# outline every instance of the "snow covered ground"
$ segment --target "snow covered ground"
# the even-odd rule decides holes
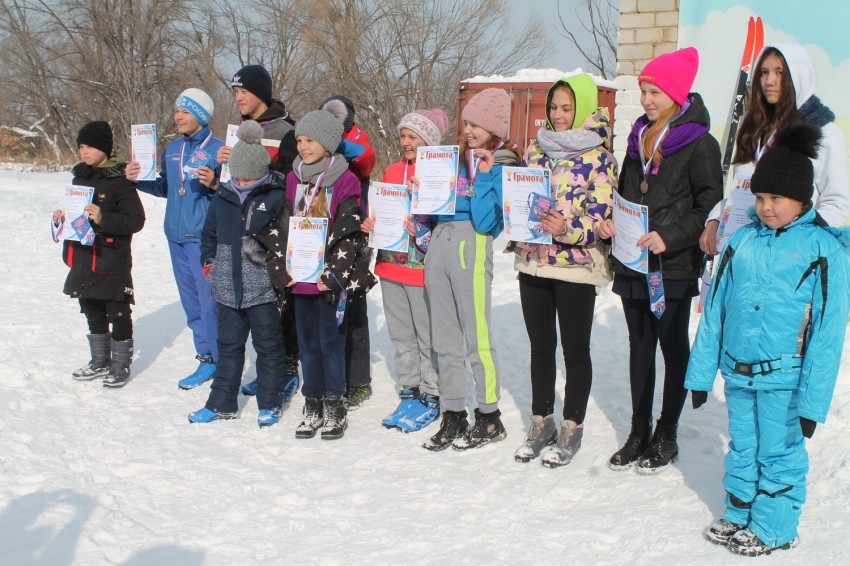
[[[106,390],[97,382],[74,382],[69,372],[88,359],[85,322],[75,303],[60,292],[67,271],[48,232],[48,215],[70,175],[6,170],[0,171],[0,219],[7,241],[0,252],[0,564],[208,565],[227,564],[504,564],[515,563],[722,564],[748,561],[702,540],[701,531],[723,510],[722,462],[726,441],[726,414],[719,382],[707,405],[695,412],[687,405],[680,425],[680,462],[655,478],[609,471],[605,463],[628,434],[627,335],[618,300],[608,291],[598,300],[593,339],[595,378],[582,449],[570,466],[555,470],[513,461],[513,452],[522,440],[529,415],[528,346],[510,256],[497,253],[493,321],[503,380],[501,408],[508,440],[468,453],[425,451],[419,445],[436,427],[409,436],[380,427],[380,420],[396,405],[391,376],[392,353],[377,287],[369,296],[375,395],[362,409],[350,415],[350,427],[342,441],[295,440],[302,400],[299,394],[276,427],[258,430],[256,401],[240,397],[239,420],[191,426],[185,416],[205,403],[208,388],[179,392],[175,382],[194,368],[193,350],[172,277],[162,227],[164,202],[142,194],[149,222],[134,242],[136,356],[133,379],[124,390]],[[777,564],[850,564],[850,364],[845,351],[845,364],[827,426],[819,426],[810,447],[809,501],[802,516],[800,547],[765,559]],[[256,375],[249,361],[244,380]]]

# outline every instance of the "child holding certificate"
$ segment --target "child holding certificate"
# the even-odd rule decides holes
[[[201,234],[210,203],[215,193],[211,187],[220,173],[220,166],[215,159],[216,152],[225,142],[213,136],[208,124],[214,112],[214,104],[208,94],[196,88],[188,88],[176,99],[173,118],[179,136],[166,147],[161,159],[161,169],[155,181],[137,181],[137,189],[155,196],[167,199],[164,223],[174,277],[188,325],[192,331],[198,366],[192,373],[178,381],[180,389],[192,389],[211,379],[215,372],[218,355],[216,342],[217,336],[216,306],[200,264],[200,246]],[[139,163],[129,163],[126,172],[128,179],[135,180],[141,171]]]
[[[610,151],[611,129],[607,108],[598,107],[597,87],[591,75],[582,73],[557,81],[549,90],[547,97],[547,125],[539,130],[536,142],[527,148],[522,166],[551,170],[551,196],[557,202],[541,217],[543,229],[552,234],[552,245],[511,241],[507,250],[516,252],[514,263],[518,276],[521,305],[531,348],[530,365],[532,398],[531,425],[526,440],[514,454],[517,461],[528,462],[539,456],[545,447],[555,444],[543,453],[542,464],[551,467],[568,465],[582,444],[583,426],[591,389],[592,375],[590,341],[596,295],[602,292],[603,279],[607,276],[607,247],[602,244],[596,230],[599,223],[610,217],[617,172],[616,160]],[[559,331],[566,367],[563,418],[558,428],[554,420],[557,339]]]
[[[511,104],[510,96],[503,89],[489,88],[472,97],[462,112],[464,127],[459,171],[457,176],[455,214],[438,216],[429,247],[425,276],[425,284],[431,309],[432,345],[437,355],[441,385],[440,400],[444,411],[440,430],[422,445],[427,449],[438,452],[452,446],[459,451],[474,448],[506,438],[498,407],[499,395],[498,364],[490,327],[493,240],[503,230],[501,182],[502,165],[514,166],[520,162],[521,151],[516,145],[506,140]],[[469,426],[465,404],[468,361],[471,366],[476,388],[477,406],[474,426]]]
[[[805,438],[812,438],[818,422],[825,422],[836,384],[850,303],[849,229],[832,229],[813,207],[814,163],[821,134],[820,127],[796,122],[777,131],[773,144],[757,163],[751,181],[756,200],[753,222],[735,231],[721,254],[705,305],[684,383],[703,404],[720,369],[729,417],[729,450],[725,458],[723,486],[727,495],[724,515],[707,529],[705,537],[739,555],[758,556],[797,546],[799,517],[806,498],[806,478],[809,467]]]
[[[339,439],[348,427],[343,397],[346,392],[345,365],[346,305],[350,296],[365,294],[376,282],[369,268],[369,252],[366,235],[360,231],[361,217],[359,200],[361,189],[359,179],[349,170],[349,166],[342,154],[335,154],[343,134],[343,123],[327,111],[319,110],[306,114],[296,125],[296,139],[299,154],[286,180],[287,198],[293,208],[293,222],[313,224],[327,223],[327,236],[313,252],[323,252],[319,275],[314,281],[291,281],[303,379],[302,392],[305,398],[304,416],[296,431],[296,438],[312,438],[321,430],[322,439]],[[290,235],[289,248],[294,245]]]
[[[687,393],[683,386],[690,350],[688,331],[692,299],[697,295],[702,255],[699,249],[699,239],[707,214],[722,196],[722,178],[719,144],[709,132],[709,113],[700,95],[689,91],[696,76],[699,60],[696,48],[687,48],[659,56],[648,63],[638,78],[644,115],[637,119],[628,140],[628,148],[618,183],[618,192],[624,200],[648,207],[648,231],[637,239],[636,246],[649,251],[649,273],[632,270],[612,256],[613,292],[621,297],[629,335],[629,352],[631,403],[631,431],[623,447],[611,456],[608,467],[616,471],[628,470],[636,464],[639,474],[655,474],[665,469],[678,458],[677,429]],[[653,402],[656,380],[656,351],[660,343],[665,365],[662,408],[655,429],[652,434]],[[618,232],[612,220],[605,220],[599,225],[598,234],[605,239]]]
[[[201,260],[216,302],[219,333],[217,343],[219,355],[209,397],[204,407],[188,415],[190,423],[207,423],[215,420],[235,418],[238,410],[237,399],[243,371],[246,341],[250,332],[256,354],[258,423],[261,428],[278,423],[284,394],[285,351],[275,291],[266,268],[267,253],[253,236],[261,232],[274,221],[285,204],[284,177],[279,173],[269,170],[270,158],[262,144],[263,129],[255,120],[242,122],[237,133],[238,140],[230,152],[231,180],[221,184],[213,199],[205,222],[201,240]]]
[[[383,303],[389,334],[395,350],[395,366],[400,402],[397,408],[382,421],[383,426],[409,432],[421,430],[440,416],[437,361],[431,346],[431,325],[428,298],[425,286],[425,265],[426,241],[430,239],[430,217],[418,217],[414,222],[420,229],[409,240],[407,253],[379,250],[374,273],[380,277]],[[406,186],[415,175],[417,148],[424,146],[438,146],[448,127],[448,120],[443,110],[435,108],[430,110],[415,110],[403,116],[397,127],[399,142],[404,158],[388,167],[381,181]],[[366,219],[362,229],[367,232],[374,228],[374,220]]]
[[[88,364],[72,373],[75,380],[90,380],[102,378],[104,387],[123,387],[131,377],[130,368],[133,352],[133,326],[130,306],[134,301],[131,271],[132,263],[131,247],[132,235],[142,229],[145,219],[143,206],[131,183],[124,178],[125,160],[113,155],[113,134],[108,122],[94,121],[82,126],[76,138],[82,161],[73,167],[73,185],[95,188],[92,201],[82,209],[96,236],[90,245],[66,239],[63,244],[63,259],[70,269],[63,292],[79,301],[81,311],[86,317],[90,333],[88,337],[91,358]],[[56,210],[53,215],[54,239],[65,221],[65,210]]]

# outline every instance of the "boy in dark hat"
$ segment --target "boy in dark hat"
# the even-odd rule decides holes
[[[830,228],[812,207],[813,165],[821,135],[818,128],[800,122],[777,131],[775,142],[759,161],[750,182],[756,201],[752,224],[737,230],[720,256],[690,360],[685,386],[693,391],[695,408],[705,402],[719,368],[724,379],[731,441],[725,463],[726,512],[704,533],[707,539],[741,555],[754,556],[796,547],[800,513],[806,498],[806,477],[809,465],[804,438],[812,438],[817,422],[825,422],[837,378],[850,303],[850,267],[847,229]]]
[[[142,229],[145,221],[144,209],[136,191],[124,177],[125,161],[113,155],[113,136],[111,126],[106,121],[92,121],[80,128],[76,141],[82,161],[73,166],[73,184],[95,188],[92,202],[84,207],[84,212],[95,234],[94,241],[89,244],[67,240],[63,243],[63,259],[70,269],[64,288],[64,293],[79,300],[80,308],[88,322],[91,359],[88,364],[72,372],[73,378],[81,382],[102,378],[103,387],[121,388],[131,379],[130,366],[133,354],[133,327],[130,305],[134,303],[131,269],[132,264],[131,247],[132,235]],[[53,213],[53,234],[56,241],[65,218],[64,211],[58,210]]]

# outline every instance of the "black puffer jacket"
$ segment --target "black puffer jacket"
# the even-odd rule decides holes
[[[698,244],[708,214],[722,196],[722,176],[719,144],[709,133],[705,133],[690,144],[663,159],[656,175],[649,175],[649,190],[644,196],[639,187],[643,175],[640,162],[626,155],[619,179],[618,192],[627,200],[649,206],[649,231],[657,231],[666,245],[666,251],[661,254],[663,278],[672,279],[692,279],[698,277],[702,261],[702,254]],[[691,106],[670,127],[690,122],[709,125],[710,119],[700,95],[691,93]],[[615,275],[645,278],[643,274],[633,271],[611,256],[611,268]],[[650,270],[658,270],[658,258],[650,252]]]
[[[109,301],[126,301],[133,303],[133,286],[131,274],[132,263],[131,248],[132,234],[140,231],[145,224],[145,213],[137,192],[124,176],[125,162],[114,156],[101,167],[93,167],[81,162],[75,165],[72,170],[74,185],[94,187],[93,203],[101,209],[102,218],[99,225],[92,223],[96,238],[90,247],[74,241],[65,241],[63,245],[63,259],[70,270],[64,286],[64,293],[75,298],[97,299]]]

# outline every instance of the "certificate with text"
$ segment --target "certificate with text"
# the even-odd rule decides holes
[[[411,214],[440,215],[453,215],[455,211],[459,156],[459,146],[426,146],[417,148],[416,172],[419,182],[418,186],[414,184],[411,210]]]
[[[649,260],[648,249],[637,246],[637,241],[644,235],[648,233],[648,207],[633,203],[621,197],[615,189],[614,194],[614,205],[612,209],[612,218],[616,227],[617,233],[612,239],[612,248],[611,253],[626,266],[633,270],[643,273],[647,273]]]
[[[139,175],[136,180],[141,181],[146,181],[155,180],[157,175],[156,166],[156,150],[157,146],[156,137],[156,124],[133,124],[131,127],[131,161],[139,163],[141,168]]]
[[[67,185],[62,199],[62,203],[65,214],[65,220],[58,235],[58,239],[65,240],[78,241],[85,245],[91,245],[96,235],[83,209],[93,201],[94,187]]]
[[[290,219],[286,257],[286,266],[291,278],[297,282],[316,283],[323,270],[325,249],[328,225],[328,218],[293,216]]]
[[[554,203],[550,197],[550,173],[549,169],[513,167],[504,166],[502,170],[503,215],[506,235],[511,241],[545,244],[552,244],[552,234],[544,228],[541,219],[541,214],[545,215]]]
[[[228,124],[225,139],[225,146],[232,148],[238,140],[237,133],[239,126],[240,125]],[[222,165],[220,181],[221,183],[228,182],[231,178],[229,167],[229,162]]]
[[[401,252],[408,252],[409,241],[410,237],[407,228],[407,220],[410,216],[411,197],[407,190],[406,185],[374,182],[370,185],[368,198],[370,219],[374,220],[374,228],[369,234],[369,246],[378,249]]]
[[[718,249],[724,247],[733,233],[738,229],[753,222],[749,215],[749,211],[755,204],[755,197],[751,191],[750,180],[750,175],[736,175],[729,196],[726,200],[721,216],[717,234],[718,242]]]

